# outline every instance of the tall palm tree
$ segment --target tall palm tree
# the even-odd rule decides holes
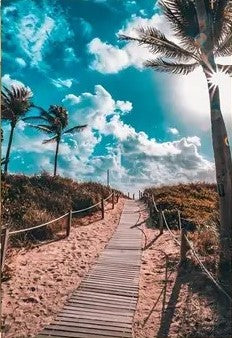
[[[220,234],[221,246],[219,274],[223,277],[231,264],[232,212],[232,168],[231,155],[227,133],[220,106],[219,87],[213,82],[219,71],[232,75],[232,65],[222,66],[216,62],[216,57],[221,56],[232,56],[232,0],[161,0],[159,4],[163,13],[172,26],[173,32],[179,42],[175,43],[169,39],[161,32],[154,27],[141,27],[136,30],[137,34],[136,37],[121,35],[120,38],[124,40],[135,41],[148,47],[152,53],[162,55],[154,59],[147,60],[144,65],[158,71],[185,75],[200,67],[205,75],[210,100],[211,120],[211,126],[216,172],[216,177],[218,190],[220,210]]]
[[[46,111],[42,108],[38,107],[41,111],[40,115],[36,116],[26,117],[23,121],[38,121],[42,124],[34,125],[30,124],[30,126],[51,136],[49,139],[43,141],[43,144],[51,143],[56,141],[56,146],[54,164],[54,177],[57,173],[57,165],[59,149],[60,142],[63,134],[80,132],[88,125],[82,125],[73,127],[69,129],[65,129],[68,125],[68,112],[64,107],[55,105],[51,105],[48,111]]]
[[[18,121],[24,117],[25,115],[33,105],[30,100],[32,96],[32,92],[27,88],[23,86],[19,87],[20,86],[13,86],[9,89],[3,86],[3,90],[1,92],[1,103],[2,119],[10,121],[11,129],[8,144],[7,150],[4,163],[4,171],[7,175],[10,153],[13,139],[14,131]]]

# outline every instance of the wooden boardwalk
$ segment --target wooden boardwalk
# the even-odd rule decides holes
[[[141,232],[135,228],[131,229],[139,220],[139,215],[138,211],[140,207],[139,202],[127,200],[124,207],[118,227],[116,231],[98,260],[97,263],[84,279],[79,287],[71,296],[53,322],[43,330],[36,338],[44,338],[48,337],[59,338],[67,337],[84,338],[100,337],[105,338],[132,337],[132,323],[135,309],[137,304],[141,250]]]

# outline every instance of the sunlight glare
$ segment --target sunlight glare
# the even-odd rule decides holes
[[[224,85],[225,81],[228,77],[228,74],[227,69],[221,69],[219,70],[214,71],[216,72],[211,73],[209,79],[208,79],[210,90],[211,88],[212,94],[213,96],[216,89],[216,88]]]

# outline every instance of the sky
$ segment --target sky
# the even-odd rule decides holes
[[[4,0],[2,6],[2,84],[8,87],[12,85],[23,85],[30,88],[33,94],[33,103],[47,109],[53,104],[65,106],[69,113],[69,128],[78,124],[87,124],[88,128],[75,135],[67,134],[62,140],[58,162],[58,173],[63,176],[82,181],[91,180],[106,183],[106,173],[109,168],[111,185],[124,191],[136,192],[148,186],[184,182],[215,180],[214,163],[211,138],[209,103],[206,81],[200,68],[187,76],[166,74],[143,68],[143,62],[152,56],[147,49],[132,42],[126,43],[119,40],[118,33],[134,34],[135,27],[151,25],[161,30],[168,38],[173,39],[171,28],[154,0],[12,0]],[[15,131],[9,166],[10,173],[39,174],[44,171],[53,173],[55,144],[41,144],[46,137],[20,120]],[[231,141],[232,111],[231,92],[231,79],[223,75],[219,83],[222,111]],[[10,127],[5,121],[3,125],[4,133],[3,156],[6,150]],[[39,113],[32,110],[27,116]],[[232,60],[221,59],[222,64]]]

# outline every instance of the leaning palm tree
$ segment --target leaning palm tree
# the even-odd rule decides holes
[[[3,86],[3,90],[1,92],[1,103],[2,119],[5,120],[10,121],[11,129],[7,149],[5,158],[4,163],[4,171],[7,175],[10,153],[13,139],[14,131],[18,121],[24,117],[25,115],[33,105],[30,101],[32,96],[32,92],[27,88],[23,86],[19,87],[13,86],[9,89]]]
[[[216,177],[218,190],[220,211],[220,238],[221,242],[220,265],[219,272],[221,276],[230,266],[231,258],[232,200],[232,167],[231,156],[227,133],[220,106],[219,88],[214,81],[220,71],[231,75],[232,71],[232,65],[224,66],[216,62],[216,57],[221,56],[232,56],[232,0],[161,0],[159,4],[163,13],[172,26],[174,36],[178,39],[178,43],[175,43],[169,39],[161,32],[154,27],[141,27],[136,30],[136,36],[121,35],[120,38],[124,40],[135,41],[148,47],[152,53],[160,55],[155,59],[150,59],[145,62],[145,67],[150,67],[157,71],[186,75],[200,67],[205,75],[207,82],[211,112],[211,124],[216,173]]]
[[[40,116],[33,116],[25,118],[24,121],[33,121],[37,120],[40,124],[36,125],[30,124],[30,126],[51,136],[50,138],[43,141],[43,144],[51,143],[56,141],[56,146],[54,164],[54,177],[57,173],[57,167],[59,148],[60,142],[63,134],[74,133],[82,131],[87,125],[82,125],[73,127],[69,129],[65,129],[68,125],[68,112],[64,107],[55,105],[51,105],[48,111],[46,111],[42,108],[38,107],[41,111]]]

